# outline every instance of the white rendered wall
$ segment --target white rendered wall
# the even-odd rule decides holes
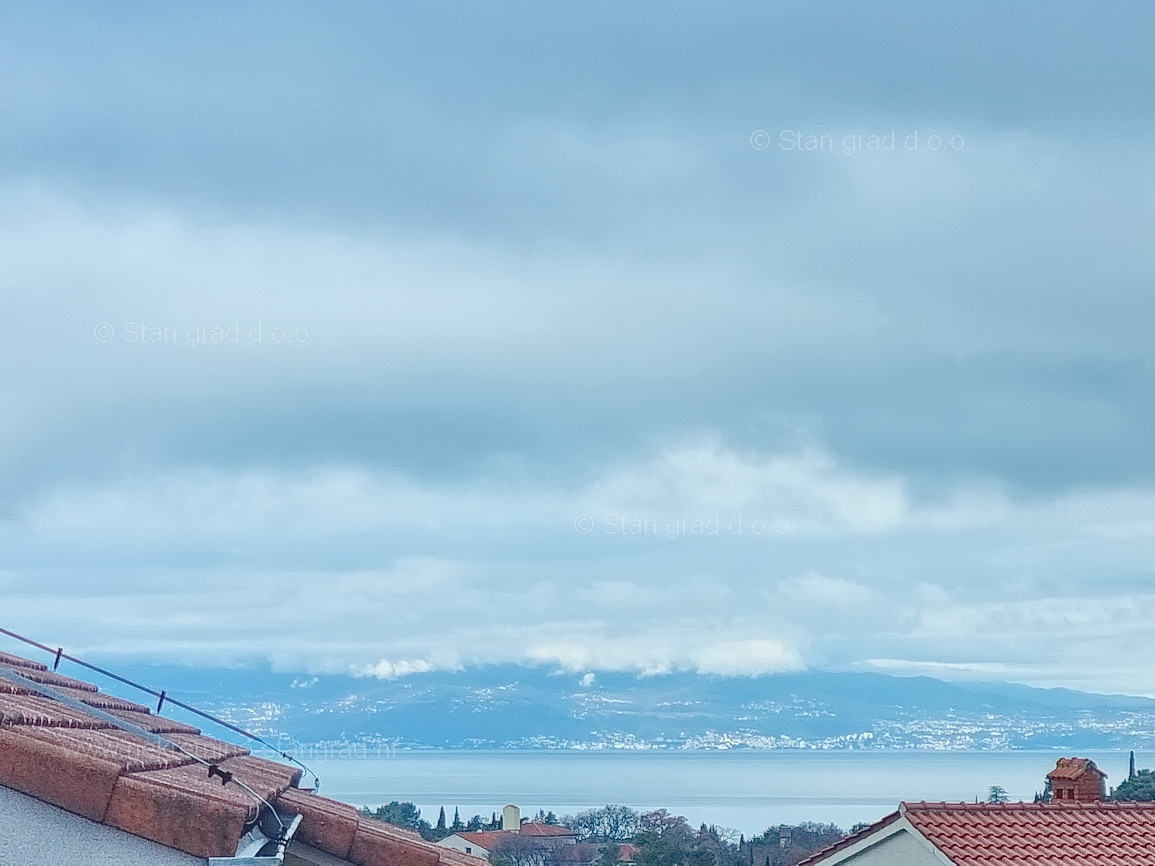
[[[905,831],[901,831],[888,837],[882,841],[844,860],[837,860],[837,856],[830,858],[830,862],[838,862],[839,866],[942,866],[942,861],[935,856],[921,840],[915,838]],[[821,861],[817,866],[826,866],[826,861]]]
[[[0,866],[56,866],[73,863],[89,866],[204,866],[205,860],[91,821],[16,791],[0,786]]]
[[[488,857],[488,851],[473,843],[470,842],[455,834],[435,843],[440,846],[449,848],[481,857]]]

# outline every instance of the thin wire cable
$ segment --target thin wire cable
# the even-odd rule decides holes
[[[319,777],[310,767],[290,754],[269,743],[260,736],[170,696],[164,690],[157,691],[148,687],[64,652],[62,648],[53,648],[0,626],[0,633],[49,653],[55,657],[58,664],[61,659],[69,661],[151,695],[162,703],[170,703],[183,709],[261,744],[281,757],[299,766],[313,778],[315,792],[320,790]],[[158,715],[161,708],[158,704]]]

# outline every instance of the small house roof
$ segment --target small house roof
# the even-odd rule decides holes
[[[902,803],[898,811],[802,861],[798,866],[815,866],[903,819],[918,833],[953,862],[973,866],[1039,866],[1043,864],[1078,864],[1082,866],[1117,866],[1124,863],[1155,863],[1155,802],[1105,802],[1053,804],[1011,803],[1007,804],[935,803]]]

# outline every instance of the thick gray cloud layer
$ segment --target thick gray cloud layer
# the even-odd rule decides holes
[[[217,661],[266,656],[289,668],[368,670],[387,676],[436,667],[511,660],[575,668],[748,674],[826,665],[1155,692],[1150,670],[1155,484],[1151,273],[1155,272],[1151,9],[1145,4],[992,7],[979,4],[597,4],[566,10],[514,3],[471,8],[432,3],[406,13],[350,4],[338,14],[290,4],[176,11],[129,4],[44,4],[4,13],[0,48],[0,588],[4,623],[73,645]]]

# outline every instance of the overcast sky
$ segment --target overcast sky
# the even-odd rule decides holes
[[[248,4],[28,3],[0,15],[0,624],[79,651],[217,664],[263,659],[289,670],[406,672],[509,661],[575,670],[755,674],[804,669],[874,670],[1155,694],[1155,296],[1155,9],[1148,3],[798,3],[410,4]]]

